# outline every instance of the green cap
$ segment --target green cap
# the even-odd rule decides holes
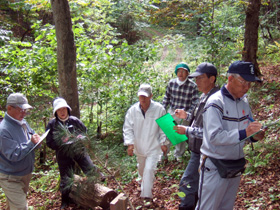
[[[178,64],[175,68],[175,74],[177,75],[178,68],[179,69],[181,68],[186,70],[189,72],[190,72],[190,70],[187,64],[185,63],[182,63]]]

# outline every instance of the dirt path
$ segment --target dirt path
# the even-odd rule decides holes
[[[162,66],[161,71],[166,72],[173,72],[175,67],[178,63],[183,62],[183,60],[182,60],[184,56],[183,55],[184,49],[177,45],[176,48],[176,55],[174,60],[169,62],[167,66],[163,65]],[[161,56],[159,61],[154,64],[154,66],[161,66],[161,65],[165,60],[171,52],[170,51],[170,46],[164,46]],[[158,31],[154,29],[150,29],[148,30],[153,32],[151,33],[147,31],[143,31],[144,34],[152,39],[154,37],[154,33],[155,34],[161,38],[164,37],[164,34],[163,34]]]

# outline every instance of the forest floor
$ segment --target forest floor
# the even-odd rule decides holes
[[[273,153],[272,154],[267,165],[257,166],[254,174],[247,174],[242,176],[238,194],[235,203],[234,210],[251,209],[280,209],[280,160],[279,162],[280,147],[274,147],[272,142],[273,152],[266,150],[262,151],[261,157],[265,157],[269,153]],[[140,197],[140,191],[139,184],[135,179],[131,182],[125,185],[124,189],[135,209],[173,210],[178,208],[180,200],[177,194],[180,178],[187,164],[187,160],[180,162],[171,159],[167,163],[159,165],[153,189],[153,193],[154,197],[152,203],[145,203]],[[266,120],[267,116],[273,114],[273,119],[278,119],[280,116],[280,91],[278,87],[274,93],[268,93],[264,87],[263,93],[262,91],[258,98],[261,98],[252,108],[256,120]],[[49,193],[47,197],[37,193],[33,193],[31,189],[28,198],[29,206],[35,206],[47,199],[52,200],[52,204],[41,209],[59,209],[60,201],[60,192]],[[270,83],[276,82],[280,84],[280,65],[274,66],[262,66],[261,71],[263,74],[263,82],[262,87]],[[268,134],[271,139],[279,140],[279,126],[278,129],[273,131]],[[108,187],[114,189],[118,189],[116,184],[113,180],[107,179]],[[272,96],[269,100],[265,100],[264,94]],[[81,209],[76,207],[70,207],[67,210]],[[53,188],[57,188],[57,183],[53,183]],[[258,88],[256,85],[253,89]]]

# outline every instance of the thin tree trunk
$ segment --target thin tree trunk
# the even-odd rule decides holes
[[[244,61],[248,61],[254,63],[256,71],[257,76],[261,75],[257,61],[258,42],[258,38],[259,18],[260,8],[261,4],[261,0],[249,0],[249,4],[246,11],[245,29],[245,33],[244,38],[245,38],[244,43],[244,47],[242,55],[242,60]]]
[[[70,13],[70,8],[67,0],[51,0],[51,2],[56,31],[57,45],[57,56],[58,70],[59,88],[60,96],[66,99],[66,100],[72,109],[72,114],[79,118],[80,116],[78,94],[77,82],[76,65],[76,49],[74,41],[74,35],[72,29],[72,25]]]

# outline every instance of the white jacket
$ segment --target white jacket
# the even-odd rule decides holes
[[[134,145],[134,152],[136,155],[145,156],[161,154],[161,145],[166,144],[166,137],[165,135],[158,125],[155,120],[164,115],[166,112],[163,106],[159,103],[152,100],[151,99],[151,103],[149,107],[144,116],[140,108],[140,102],[136,103],[130,107],[126,114],[123,129],[124,145]]]

